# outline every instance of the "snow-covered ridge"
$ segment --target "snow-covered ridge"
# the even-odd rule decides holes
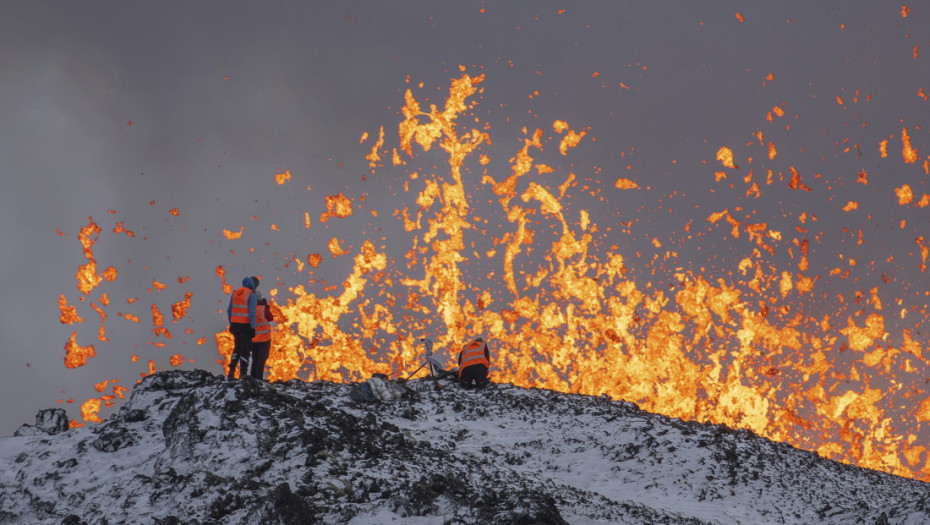
[[[836,463],[746,432],[648,414],[630,404],[599,398],[499,385],[468,392],[450,383],[425,379],[407,382],[410,393],[393,403],[357,404],[348,398],[349,386],[324,382],[264,383],[250,380],[230,382],[204,371],[168,371],[144,378],[118,413],[98,426],[68,430],[62,410],[43,411],[36,426],[24,425],[15,436],[0,438],[0,524],[105,524],[128,523],[189,524],[275,523],[412,524],[818,523],[909,524],[930,523],[930,484]]]

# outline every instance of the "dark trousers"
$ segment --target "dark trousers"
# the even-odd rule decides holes
[[[461,370],[460,377],[460,385],[466,388],[472,388],[472,381],[476,387],[482,387],[488,384],[487,373],[488,375],[488,368],[481,364],[475,364],[467,367]]]
[[[263,379],[265,364],[270,352],[270,347],[271,341],[265,341],[261,342],[252,342],[252,357],[250,375],[252,378],[259,379]]]
[[[228,379],[234,379],[237,366],[240,368],[240,378],[247,376],[249,360],[252,352],[252,344],[251,340],[254,335],[254,329],[247,323],[231,323],[229,330],[234,338],[234,349],[231,358],[228,375]]]

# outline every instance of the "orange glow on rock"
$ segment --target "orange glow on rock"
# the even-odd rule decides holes
[[[169,360],[171,365],[175,367],[179,366],[184,363],[185,360],[183,356],[179,354],[176,354],[171,356]]]

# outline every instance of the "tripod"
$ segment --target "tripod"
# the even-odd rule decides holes
[[[427,366],[431,377],[438,379],[440,372],[445,370],[439,362],[433,355],[432,349],[433,344],[430,338],[422,338],[420,341],[424,343],[426,356],[423,364],[408,377],[408,380],[418,373],[422,369]]]

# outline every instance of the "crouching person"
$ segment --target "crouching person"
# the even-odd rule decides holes
[[[490,357],[487,343],[480,336],[475,338],[469,343],[465,345],[459,355],[458,361],[459,365],[460,381],[461,386],[465,388],[470,388],[473,386],[480,388],[488,384],[488,370],[490,362]]]

